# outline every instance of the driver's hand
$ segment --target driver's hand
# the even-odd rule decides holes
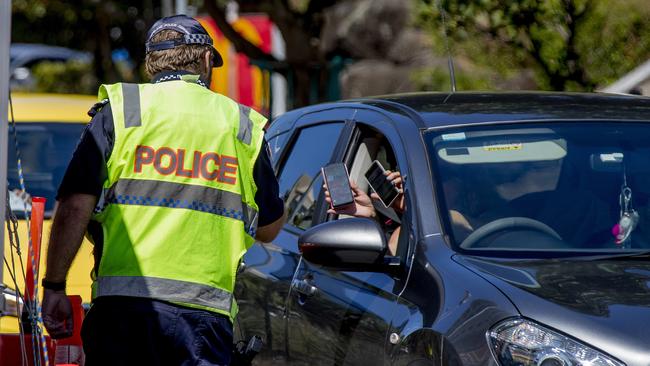
[[[474,230],[473,228],[467,219],[459,212],[455,210],[450,210],[449,212],[451,221],[453,225],[462,229],[470,232]]]
[[[350,178],[350,185],[354,198],[354,203],[346,206],[328,209],[327,213],[334,214],[342,214],[351,215],[357,217],[363,217],[372,218],[377,216],[370,197],[358,187],[356,183]],[[331,205],[331,201],[330,194],[325,184],[323,184],[326,202]]]
[[[394,186],[399,190],[399,196],[392,202],[391,207],[398,213],[403,213],[405,209],[405,204],[403,190],[403,180],[399,171],[394,171],[386,170],[384,174],[386,175],[386,179]],[[370,195],[373,199],[380,200],[379,196],[374,192]]]

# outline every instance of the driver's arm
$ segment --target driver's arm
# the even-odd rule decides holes
[[[474,231],[473,227],[465,216],[456,210],[449,210],[449,215],[452,228],[454,236],[458,241],[462,241],[470,234]]]

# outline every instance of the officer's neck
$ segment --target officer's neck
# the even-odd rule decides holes
[[[175,70],[171,71],[165,71],[155,74],[150,82],[155,84],[168,81],[177,80],[183,80],[189,82],[196,83],[207,88],[208,87],[205,82],[201,80],[200,75],[184,70]]]

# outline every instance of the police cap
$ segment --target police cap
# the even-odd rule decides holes
[[[147,53],[149,52],[170,49],[182,45],[208,45],[212,47],[213,63],[213,67],[218,67],[223,65],[222,57],[214,47],[212,39],[202,25],[195,19],[186,15],[173,15],[175,16],[166,17],[159,19],[149,30],[147,36],[147,40],[145,44]],[[162,30],[175,30],[184,36],[175,39],[158,42],[153,42],[152,38]]]

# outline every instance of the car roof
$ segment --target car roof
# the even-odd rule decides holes
[[[400,109],[405,113],[420,115],[421,121],[417,121],[423,128],[473,123],[517,121],[554,120],[615,120],[650,121],[650,98],[633,95],[594,93],[521,92],[476,92],[436,93],[427,92],[390,95],[344,101],[345,103],[370,105],[381,108]]]
[[[305,115],[316,112],[324,112],[332,109],[347,108],[368,108],[390,114],[396,124],[413,123],[417,128],[424,129],[439,127],[449,127],[481,123],[548,121],[641,121],[650,122],[650,97],[622,94],[521,91],[517,92],[428,92],[396,94],[337,101],[308,106],[289,111],[274,119],[272,124],[273,128],[268,131],[267,139],[285,133],[293,128],[295,122]]]
[[[49,94],[27,93],[12,93],[11,98],[13,110],[13,114],[16,122],[47,122],[70,123],[87,123],[91,120],[87,113],[92,106],[97,102],[97,98],[93,96],[68,94]],[[9,121],[11,121],[11,112],[9,115]]]

